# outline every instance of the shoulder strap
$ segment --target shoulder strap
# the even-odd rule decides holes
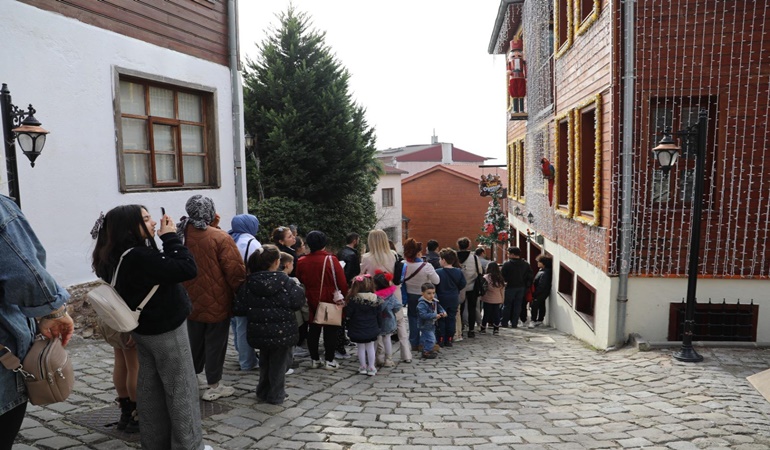
[[[477,276],[481,276],[482,275],[481,273],[479,260],[477,255],[474,254],[475,261],[476,267]]]
[[[331,267],[332,272],[335,288],[335,290],[339,290],[337,283],[336,276],[336,272],[332,262]],[[327,256],[328,259],[331,260],[331,256]]]
[[[136,310],[141,312],[143,308],[152,297],[159,287],[159,285],[155,285],[146,296],[137,308]],[[121,256],[118,264],[114,273],[113,278],[110,284],[114,289],[115,286],[120,266],[124,257],[134,248],[130,248],[124,252]]]
[[[248,241],[246,249],[244,253],[244,265],[247,265],[248,256],[249,256],[248,252],[251,244],[255,239],[253,238]]]
[[[320,299],[323,287],[323,283],[325,274],[325,270],[326,264],[328,257],[324,259],[324,262],[322,270],[322,276],[320,285],[319,290],[319,302],[320,300]]]
[[[423,262],[418,268],[415,272],[413,272],[410,276],[403,280],[405,282],[409,280],[415,276],[416,274],[420,272],[423,267],[427,264],[427,262]]]

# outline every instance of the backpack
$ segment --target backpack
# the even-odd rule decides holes
[[[489,283],[487,279],[483,277],[479,277],[478,286],[477,293],[478,291],[478,297],[481,297],[485,295],[488,290],[489,286]]]
[[[138,320],[142,310],[146,304],[158,289],[160,285],[155,285],[150,291],[135,311],[131,310],[119,293],[114,288],[123,258],[133,249],[131,247],[121,255],[120,260],[116,268],[110,284],[103,283],[91,290],[87,295],[91,305],[104,324],[118,332],[128,332],[134,330],[138,325]]]

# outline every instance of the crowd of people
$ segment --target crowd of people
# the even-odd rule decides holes
[[[96,243],[91,263],[96,276],[113,285],[129,307],[135,309],[147,295],[152,296],[141,312],[137,329],[121,334],[101,323],[103,334],[114,350],[113,380],[121,415],[116,427],[127,432],[141,432],[142,449],[203,449],[198,400],[213,401],[233,395],[235,389],[221,381],[231,332],[241,371],[260,371],[255,395],[260,402],[282,404],[287,397],[284,381],[300,358],[310,358],[310,368],[339,369],[338,359],[349,358],[346,346],[355,345],[360,375],[375,376],[380,369],[394,367],[396,351],[402,363],[411,363],[414,354],[430,360],[463,339],[475,338],[477,333],[498,335],[500,327],[540,326],[545,318],[545,304],[551,290],[551,257],[540,255],[537,276],[516,247],[508,248],[509,259],[501,265],[486,259],[483,247],[471,252],[469,238],[459,238],[456,250],[429,240],[424,255],[421,243],[407,238],[401,256],[383,230],[370,230],[363,255],[360,236],[350,232],[342,249],[335,255],[327,249],[328,241],[323,231],[310,231],[303,240],[292,225],[273,228],[269,244],[258,241],[259,218],[245,213],[232,218],[229,231],[223,230],[212,199],[194,194],[185,205],[186,216],[176,223],[164,210],[159,225],[143,205],[121,205],[100,216],[91,232]],[[73,331],[72,321],[66,314],[67,293],[45,271],[45,254],[18,209],[8,198],[0,196],[0,213],[6,218],[0,231],[27,245],[32,263],[19,265],[19,283],[43,280],[29,296],[1,296],[0,338],[22,357],[35,331],[67,342]],[[27,404],[24,395],[5,392],[16,374],[0,368],[3,393],[0,413],[0,449],[16,436]],[[527,320],[527,305],[531,303],[531,320]],[[156,227],[162,250],[156,244]],[[0,257],[7,258],[12,253],[3,251]]]

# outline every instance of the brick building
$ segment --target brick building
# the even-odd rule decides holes
[[[402,179],[401,189],[403,214],[408,220],[404,225],[404,239],[412,238],[423,243],[424,250],[429,239],[437,240],[441,248],[446,247],[456,248],[456,239],[466,236],[474,243],[477,236],[481,233],[481,229],[490,199],[479,195],[479,181],[481,176],[491,172],[500,175],[501,179],[505,179],[507,175],[504,169],[484,168],[472,165],[455,165],[441,164]]]
[[[638,333],[652,341],[681,340],[681,303],[686,293],[688,255],[694,199],[695,150],[691,140],[683,140],[681,161],[666,175],[651,155],[664,129],[682,130],[696,123],[700,109],[708,113],[701,242],[695,340],[770,341],[770,322],[760,320],[766,308],[770,258],[766,257],[770,227],[770,179],[764,175],[770,168],[770,154],[767,148],[770,43],[762,37],[770,22],[770,1],[742,2],[683,1],[668,3],[664,9],[655,0],[501,0],[488,50],[491,54],[508,54],[514,41],[521,41],[527,68],[525,115],[512,114],[508,127],[509,217],[518,234],[514,241],[530,252],[546,252],[554,256],[554,285],[549,304],[549,323],[601,349],[624,342],[629,334]],[[541,160],[546,157],[556,170],[552,181],[543,175]],[[526,229],[533,229],[539,238],[526,240]]]

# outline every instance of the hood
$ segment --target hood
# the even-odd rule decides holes
[[[380,304],[382,302],[375,293],[368,293],[360,292],[355,297],[351,298],[350,302],[353,302],[375,306]]]
[[[398,288],[398,286],[392,285],[388,287],[380,290],[378,290],[374,293],[379,297],[382,298],[386,298],[393,294]]]
[[[461,264],[465,262],[471,254],[470,250],[465,250],[461,251],[457,252],[458,259]]]

